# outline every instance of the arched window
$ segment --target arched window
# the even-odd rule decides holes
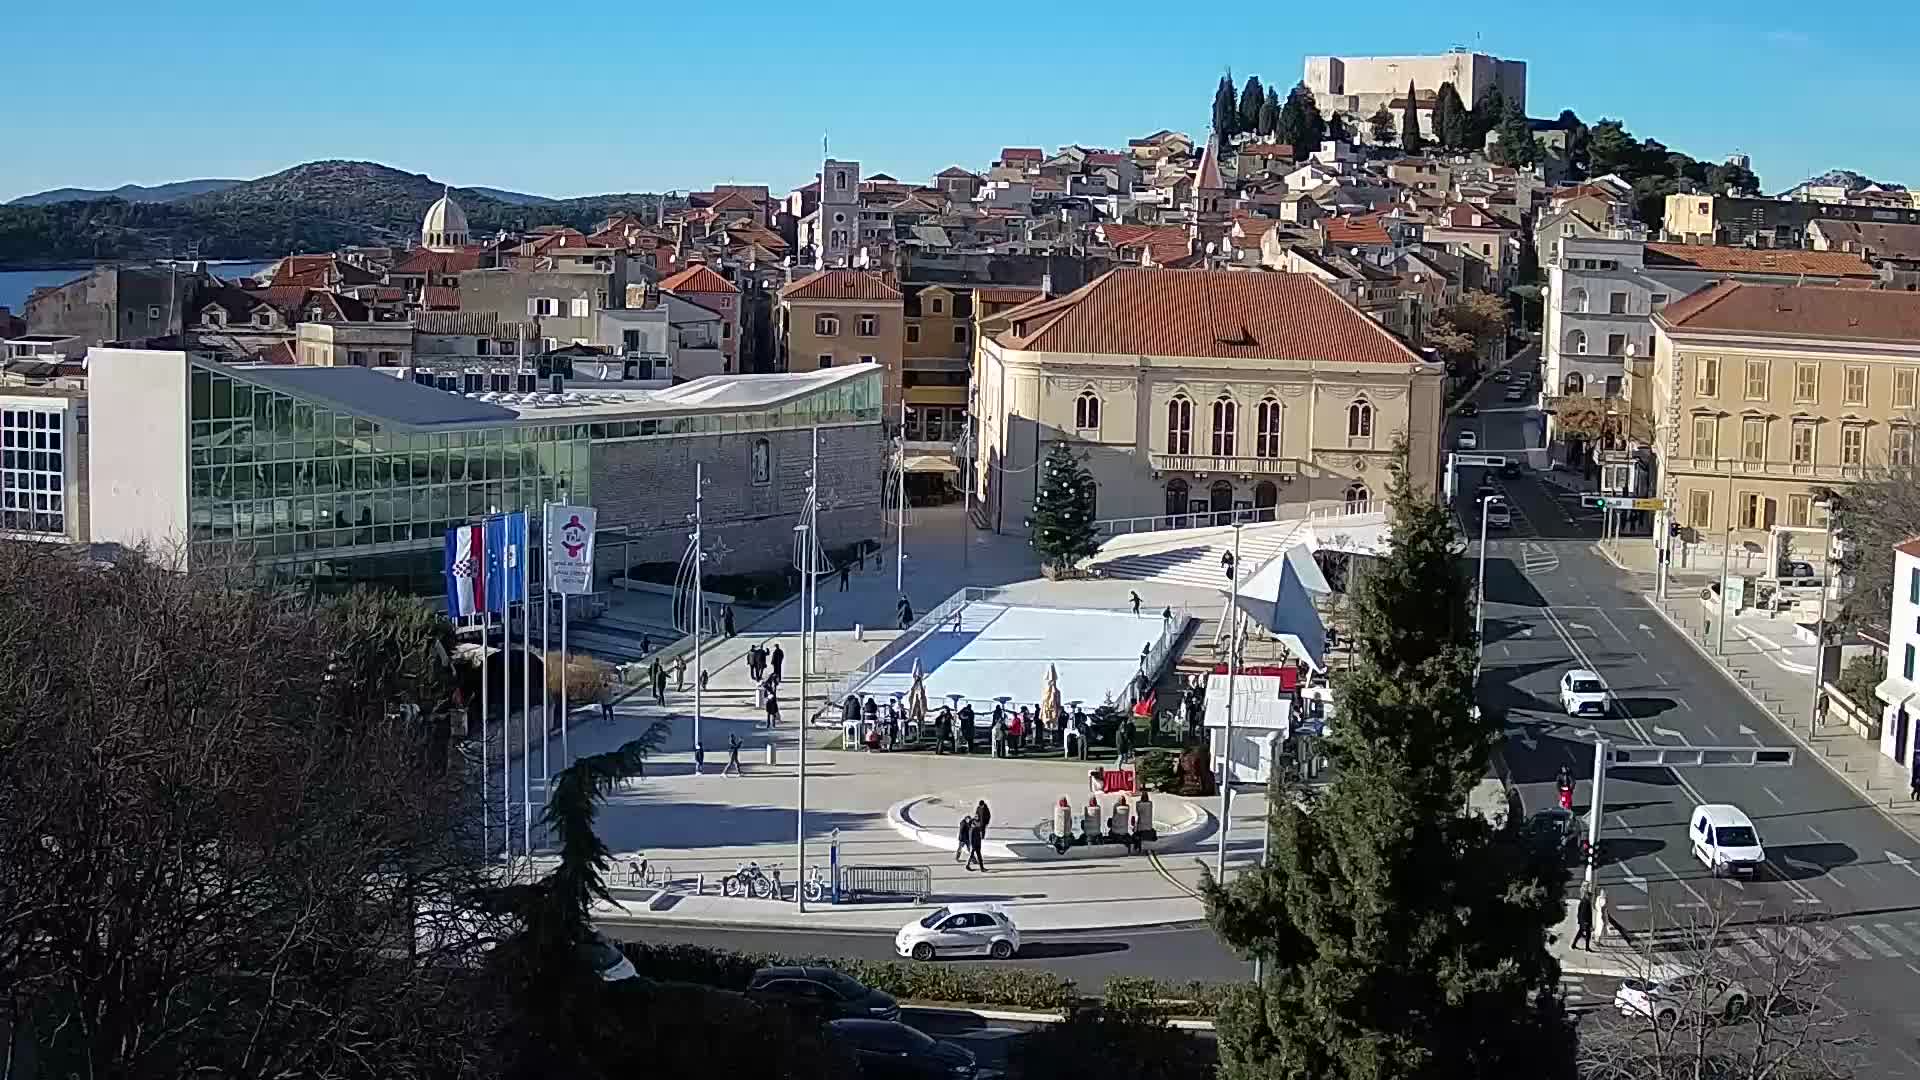
[[[1588,311],[1588,299],[1586,291],[1582,288],[1572,288],[1567,294],[1564,310],[1569,312],[1584,313]]]
[[[1345,505],[1348,510],[1357,512],[1371,501],[1370,492],[1364,483],[1356,481],[1347,488],[1345,494]]]
[[[1273,396],[1267,396],[1256,407],[1256,433],[1255,456],[1262,458],[1275,458],[1279,456],[1281,416],[1281,405]]]
[[[1348,412],[1348,436],[1350,441],[1370,441],[1372,437],[1373,421],[1373,408],[1365,398],[1355,399],[1350,405]]]
[[[1586,355],[1588,347],[1587,336],[1584,331],[1576,329],[1569,332],[1566,339],[1566,353],[1574,355]]]
[[[1272,521],[1274,517],[1273,509],[1277,506],[1277,486],[1271,481],[1261,481],[1255,488],[1254,494],[1255,518],[1260,521]]]
[[[1235,455],[1237,415],[1237,404],[1227,394],[1223,394],[1212,404],[1212,424],[1211,428],[1212,454],[1218,457],[1230,457]]]
[[[1169,401],[1167,413],[1167,453],[1175,455],[1191,454],[1192,414],[1192,401],[1183,394],[1179,394]]]
[[[1569,372],[1565,378],[1564,383],[1564,392],[1569,395],[1576,395],[1584,393],[1584,376],[1579,372]]]
[[[1168,516],[1177,517],[1188,513],[1189,486],[1184,480],[1176,478],[1168,482],[1165,489],[1165,509]]]
[[[1075,402],[1075,426],[1078,431],[1096,430],[1100,427],[1101,417],[1101,400],[1092,390],[1082,391]]]
[[[1211,485],[1209,491],[1209,506],[1212,511],[1223,514],[1232,512],[1233,506],[1233,485],[1227,480],[1216,480]]]

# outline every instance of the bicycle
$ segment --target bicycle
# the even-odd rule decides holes
[[[722,880],[723,895],[729,897],[739,897],[750,895],[758,899],[766,899],[774,896],[775,886],[770,875],[755,862],[747,862],[740,865],[735,872]]]
[[[812,866],[807,869],[801,888],[805,899],[811,902],[821,902],[831,894],[831,882],[827,871],[819,866]]]
[[[627,872],[627,886],[631,888],[664,888],[671,879],[670,869],[653,863],[642,854],[638,859],[629,861]]]

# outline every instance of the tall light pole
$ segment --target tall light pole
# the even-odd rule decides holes
[[[1216,879],[1224,883],[1224,863],[1230,822],[1233,724],[1240,645],[1238,598],[1238,582],[1241,571],[1241,543],[1242,523],[1236,519],[1233,524],[1234,532],[1233,562],[1229,573],[1230,585],[1230,599],[1228,612],[1228,682],[1220,776],[1220,821],[1215,874]]]
[[[1825,519],[1823,551],[1814,659],[1810,681],[1809,734],[1817,727],[1824,670],[1826,601],[1833,580],[1832,569],[1832,502],[1827,500],[1812,503],[1812,507],[1822,512]]]
[[[972,528],[971,513],[971,498],[973,466],[971,422],[969,418],[959,445],[960,455],[963,462],[963,511],[962,538],[963,570],[970,566],[970,540]]]
[[[1731,617],[1728,600],[1728,588],[1730,577],[1730,558],[1734,537],[1736,508],[1734,504],[1733,477],[1730,468],[1727,479],[1727,490],[1726,507],[1727,525],[1723,549],[1722,571],[1720,585],[1716,651],[1724,654],[1727,624]]]
[[[1588,855],[1584,872],[1584,885],[1590,887],[1594,882],[1601,823],[1604,807],[1604,793],[1609,743],[1603,738],[1596,738],[1591,795],[1591,806],[1588,817]]]
[[[796,712],[797,719],[796,900],[798,911],[805,912],[804,892],[806,868],[805,818],[806,810],[806,702],[808,697],[810,668],[815,659],[811,628],[816,625],[818,550],[818,427],[812,432],[812,462],[808,472],[809,486],[801,521],[797,526],[796,563],[801,571],[801,643],[799,699]]]
[[[896,591],[904,594],[904,525],[906,514],[906,432],[905,428],[907,409],[903,394],[900,410],[900,418],[898,442],[896,508],[897,547],[896,554]]]
[[[700,675],[703,670],[703,630],[704,610],[703,565],[705,556],[703,530],[704,464],[696,462],[693,550],[694,605],[691,614],[695,678],[695,707],[693,721],[693,739],[696,749],[701,748],[701,722],[703,710],[703,690]]]
[[[1478,569],[1476,596],[1476,618],[1475,622],[1477,655],[1476,662],[1476,684],[1484,659],[1484,599],[1488,541],[1488,507],[1495,495],[1482,495],[1479,500],[1481,510]]]

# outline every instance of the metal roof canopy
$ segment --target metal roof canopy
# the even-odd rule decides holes
[[[1735,746],[1705,747],[1693,746],[1630,745],[1611,744],[1608,748],[1609,766],[1646,767],[1766,767],[1789,766],[1795,761],[1795,747]]]

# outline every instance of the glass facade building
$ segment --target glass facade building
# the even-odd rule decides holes
[[[594,504],[593,460],[596,445],[799,429],[817,425],[879,422],[882,409],[879,377],[844,380],[797,397],[764,403],[690,397],[678,416],[652,402],[641,408],[567,409],[579,415],[547,420],[537,410],[480,425],[412,424],[351,412],[288,392],[269,370],[194,361],[188,367],[188,559],[196,566],[248,564],[284,585],[331,589],[365,581],[428,595],[442,590],[443,537],[448,529],[495,512],[538,511],[547,500]]]

